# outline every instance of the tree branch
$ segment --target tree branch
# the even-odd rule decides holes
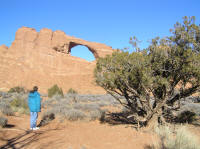
[[[177,94],[173,97],[167,101],[168,106],[169,105],[173,105],[174,103],[175,102],[180,99],[186,97],[187,97],[193,94],[198,91],[198,89],[200,86],[200,85],[195,85],[197,86],[194,86],[190,88],[186,89],[180,93]]]

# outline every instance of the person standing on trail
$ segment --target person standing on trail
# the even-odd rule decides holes
[[[35,86],[34,85],[33,90],[30,91],[28,97],[28,104],[30,112],[30,129],[33,130],[37,130],[40,128],[36,126],[38,125],[37,124],[38,112],[41,112],[41,98],[39,93],[38,92],[38,88],[39,87]]]

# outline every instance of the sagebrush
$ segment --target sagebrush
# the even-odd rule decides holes
[[[0,125],[1,127],[5,127],[6,126],[8,121],[7,118],[1,117],[0,118]]]
[[[149,149],[200,149],[200,145],[198,141],[198,139],[195,135],[190,132],[186,126],[180,126],[177,128],[175,128],[171,125],[168,126],[164,126],[156,127],[155,131],[159,137],[160,140],[155,144],[155,142],[153,146],[149,146]]]

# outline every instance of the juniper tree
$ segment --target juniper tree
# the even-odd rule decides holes
[[[152,42],[148,48],[142,50],[138,50],[129,54],[128,52],[120,51],[114,52],[111,56],[107,56],[104,58],[99,58],[97,61],[95,72],[96,83],[102,87],[124,106],[132,112],[131,117],[133,122],[137,123],[141,126],[145,126],[155,120],[161,119],[162,121],[168,115],[173,116],[173,110],[180,108],[180,99],[191,95],[199,91],[200,87],[200,26],[195,24],[195,17],[183,17],[183,23],[176,23],[171,31],[172,35],[161,39],[157,37]],[[124,101],[116,95],[124,96],[126,100]]]

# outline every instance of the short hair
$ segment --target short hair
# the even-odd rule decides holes
[[[38,91],[38,87],[36,86],[34,86],[32,90],[31,89],[30,93],[34,93],[34,92]]]
[[[36,86],[34,86],[33,89],[33,91],[38,91],[38,87]]]

